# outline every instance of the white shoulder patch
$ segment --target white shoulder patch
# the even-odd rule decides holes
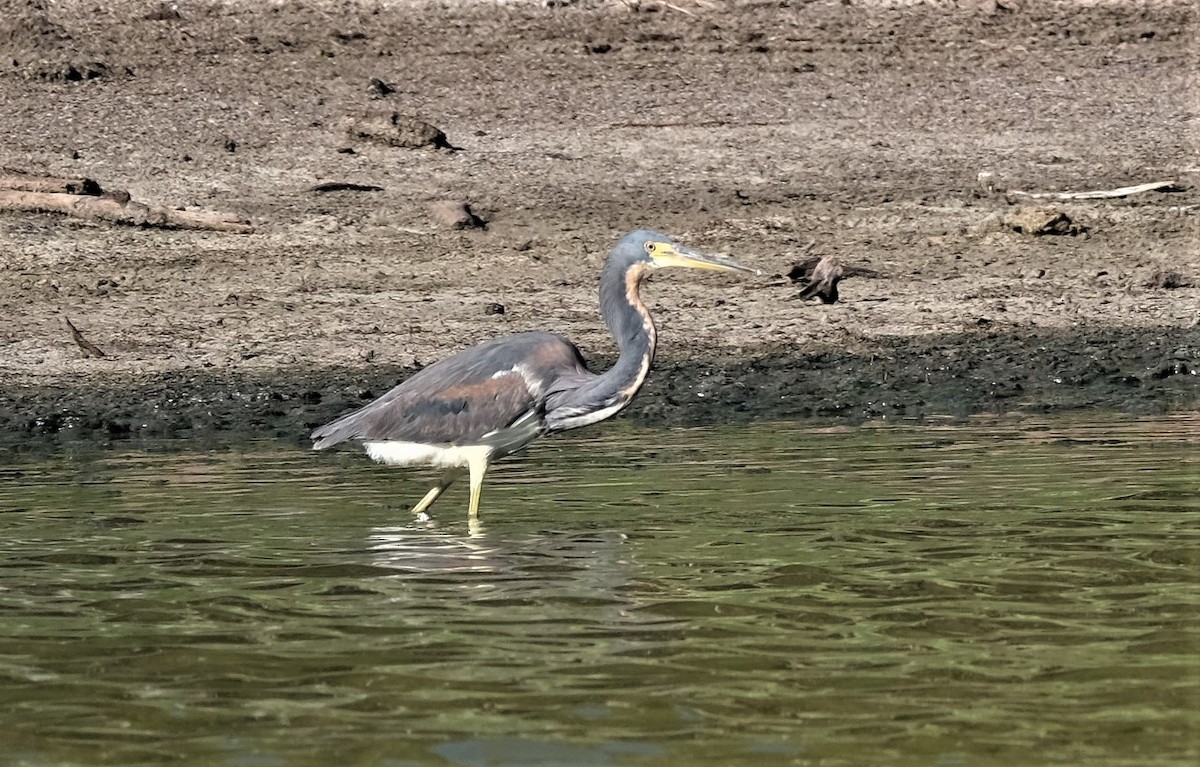
[[[521,375],[529,392],[535,399],[541,397],[543,389],[541,378],[531,369],[526,365],[522,363],[514,366],[513,371]]]
[[[490,379],[497,379],[509,375],[520,375],[530,395],[535,398],[540,397],[543,389],[541,379],[533,370],[523,363],[519,363],[508,370],[501,370],[494,373],[490,376]]]

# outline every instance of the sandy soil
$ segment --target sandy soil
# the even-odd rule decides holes
[[[594,281],[607,248],[626,230],[648,226],[763,269],[760,279],[661,272],[645,292],[660,325],[659,365],[628,416],[663,423],[806,416],[848,419],[1094,407],[1141,413],[1196,407],[1200,399],[1200,175],[1197,20],[1189,0],[1137,2],[822,0],[448,4],[351,0],[156,3],[131,0],[0,0],[0,165],[41,174],[92,178],[145,202],[242,214],[257,227],[248,235],[126,227],[43,214],[0,213],[0,421],[17,441],[57,433],[96,438],[219,431],[295,437],[442,355],[494,335],[535,328],[565,331],[601,366],[615,350],[597,315]],[[1180,191],[1050,203],[1070,220],[1059,234],[1033,234],[1020,221],[1034,203],[1004,192],[1104,189],[1169,178]],[[785,274],[808,254],[829,254],[884,275],[844,281],[837,305],[802,302]],[[354,119],[393,112],[437,125],[458,150],[397,147],[350,136]],[[439,200],[467,201],[487,228],[452,229],[430,207]],[[108,356],[85,359],[61,323],[65,314]],[[315,191],[330,181],[369,185],[378,191]]]

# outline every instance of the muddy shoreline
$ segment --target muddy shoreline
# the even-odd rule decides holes
[[[1082,410],[1147,416],[1195,408],[1200,401],[1196,370],[1200,370],[1200,346],[1193,331],[1170,328],[1159,333],[1108,331],[1085,333],[982,333],[934,338],[898,338],[876,344],[868,354],[829,351],[807,356],[776,354],[725,360],[660,360],[646,386],[623,416],[651,426],[700,426],[774,419],[811,419],[822,423],[859,424],[871,421],[919,421],[927,418],[1062,413]],[[227,444],[267,437],[303,445],[311,428],[370,400],[415,370],[385,366],[368,370],[282,371],[256,376],[185,372],[117,384],[109,380],[66,381],[56,386],[9,391],[0,400],[0,420],[9,447],[42,441],[215,438]]]
[[[647,302],[660,324],[659,360],[645,389],[623,416],[656,426],[799,417],[835,422],[1095,409],[1143,415],[1200,408],[1200,138],[1196,112],[1197,22],[1192,4],[1173,0],[920,3],[861,1],[674,3],[303,2],[272,5],[227,0],[175,8],[146,0],[12,0],[0,21],[0,166],[51,176],[91,179],[167,210],[228,213],[249,221],[252,234],[126,226],[49,214],[0,211],[0,331],[0,427],[8,446],[202,435],[293,440],[434,360],[489,337],[536,328],[564,332],[602,369],[614,348],[596,312],[595,281],[604,254],[624,231],[648,226],[763,269],[759,279],[664,274],[647,285]],[[827,255],[882,275],[845,281],[835,306],[800,301],[788,268],[810,255]],[[1170,188],[1128,196],[1058,200],[1013,194],[1100,190],[1166,180]],[[87,359],[63,327],[67,317],[107,356]],[[476,218],[447,216],[465,203]]]

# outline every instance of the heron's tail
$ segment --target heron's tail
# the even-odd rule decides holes
[[[358,426],[362,410],[360,409],[339,418],[314,430],[309,437],[314,441],[313,450],[319,450],[327,448],[358,436]]]

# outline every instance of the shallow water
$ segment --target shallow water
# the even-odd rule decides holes
[[[0,466],[0,764],[423,765],[766,765],[1193,764],[1200,755],[1200,421],[1194,417],[1085,424],[1067,421],[823,430],[796,424],[760,424],[740,429],[651,431],[620,423],[545,442],[497,467],[485,488],[483,529],[467,530],[464,487],[455,487],[433,509],[433,524],[415,524],[404,507],[425,492],[420,473],[375,467],[358,453],[315,453],[274,444],[204,452],[75,449]]]

